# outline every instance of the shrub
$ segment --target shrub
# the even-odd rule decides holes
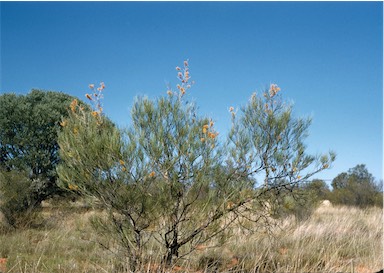
[[[39,205],[42,201],[55,195],[63,193],[56,183],[57,176],[56,167],[60,159],[58,151],[57,135],[60,128],[60,120],[68,114],[68,108],[73,97],[63,93],[49,91],[33,90],[26,95],[18,95],[11,93],[0,94],[0,167],[2,174],[0,185],[3,196],[1,210],[10,223],[15,227],[26,221],[21,220],[23,212],[28,219],[34,208]]]
[[[14,228],[18,228],[26,226],[33,222],[34,215],[33,208],[37,205],[35,200],[30,196],[31,188],[31,182],[26,174],[15,171],[0,171],[0,210],[4,216],[5,220],[7,221],[6,226],[10,225],[10,226]]]
[[[365,165],[361,164],[348,170],[348,173],[344,172],[338,175],[332,182],[333,191],[331,195],[331,199],[333,203],[346,205],[363,207],[372,206],[383,206],[383,196],[382,185],[376,182],[373,176],[368,171]]]
[[[238,220],[244,226],[251,221],[264,225],[268,214],[265,203],[306,180],[314,174],[328,167],[334,159],[333,153],[318,158],[305,154],[304,140],[311,120],[297,119],[292,116],[292,107],[285,105],[277,94],[280,89],[274,84],[260,98],[255,94],[243,109],[243,115],[236,115],[234,108],[230,109],[233,125],[226,144],[220,143],[212,119],[199,116],[195,105],[184,100],[191,86],[189,67],[186,60],[183,68],[176,68],[180,82],[175,90],[168,90],[167,95],[153,100],[144,97],[135,100],[132,110],[132,127],[124,131],[113,126],[103,114],[100,99],[105,86],[102,82],[97,89],[90,85],[94,93],[85,95],[93,103],[94,111],[89,114],[73,100],[69,118],[63,121],[64,127],[59,137],[60,155],[63,161],[58,170],[62,186],[69,190],[96,197],[107,211],[108,217],[99,223],[116,236],[119,248],[129,260],[129,266],[132,271],[137,270],[147,257],[143,257],[151,239],[156,241],[163,256],[163,263],[167,266],[173,265],[177,260],[194,251],[198,246],[211,240],[224,232]],[[262,184],[256,183],[258,174],[265,177]]]

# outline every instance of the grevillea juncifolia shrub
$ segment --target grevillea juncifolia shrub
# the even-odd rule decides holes
[[[169,88],[165,94],[155,99],[144,97],[136,98],[131,111],[131,126],[124,130],[117,128],[105,117],[100,100],[105,88],[104,82],[96,90],[94,85],[89,85],[94,93],[85,95],[93,105],[94,112],[86,112],[73,100],[69,117],[62,121],[63,130],[59,137],[60,155],[63,161],[58,170],[62,187],[89,196],[95,197],[109,215],[98,223],[118,241],[118,250],[128,258],[130,270],[138,270],[150,257],[145,256],[151,240],[155,240],[163,257],[164,266],[169,266],[179,259],[194,251],[198,246],[226,233],[231,225],[240,223],[245,227],[247,222],[255,222],[261,225],[268,225],[271,206],[280,194],[307,180],[316,173],[329,167],[336,157],[333,153],[316,157],[306,154],[304,142],[311,120],[292,117],[292,106],[283,102],[280,93],[280,88],[274,84],[260,96],[255,93],[239,113],[231,106],[229,114],[232,118],[232,127],[225,142],[220,141],[212,118],[199,116],[196,105],[187,100],[192,86],[189,65],[185,60],[183,67],[176,67],[177,75],[180,82],[175,90]]]

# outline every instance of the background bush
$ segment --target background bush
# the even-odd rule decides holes
[[[330,200],[331,198],[332,203],[346,205],[362,207],[375,206],[383,207],[383,195],[382,182],[375,181],[374,177],[369,172],[364,164],[360,164],[352,168],[347,171],[340,174],[332,180],[332,185],[333,189]]]
[[[20,217],[23,211],[27,214],[44,200],[54,195],[64,193],[56,184],[57,176],[56,167],[60,160],[57,139],[58,132],[61,128],[60,122],[68,113],[70,103],[74,98],[64,93],[38,90],[33,90],[26,95],[19,95],[8,93],[0,95],[0,167],[2,174],[0,185],[3,197],[1,208],[12,226],[19,222],[15,219]]]
[[[0,174],[0,210],[3,214],[8,224],[13,227],[20,227],[28,225],[33,219],[33,209],[35,205],[35,201],[31,198],[30,194],[31,190],[31,182],[27,175],[16,171],[2,171]]]

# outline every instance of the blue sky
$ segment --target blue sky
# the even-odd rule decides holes
[[[174,87],[177,83],[175,67],[182,64],[185,59],[189,59],[191,75],[196,84],[190,91],[190,95],[197,103],[200,114],[214,118],[221,137],[225,136],[230,125],[229,106],[239,107],[245,104],[253,92],[260,92],[271,83],[277,83],[281,88],[284,98],[294,102],[296,116],[311,116],[313,121],[307,141],[308,151],[314,154],[334,150],[338,156],[333,168],[318,174],[317,178],[330,179],[360,163],[366,164],[370,172],[379,180],[383,175],[383,2],[1,2],[1,59],[0,92],[28,93],[32,88],[65,92],[83,99],[89,84],[104,81],[106,85],[104,107],[107,115],[122,127],[130,124],[129,110],[136,95],[147,95],[152,98],[166,93],[168,83]]]

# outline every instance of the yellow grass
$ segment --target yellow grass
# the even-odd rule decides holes
[[[362,273],[375,272],[383,268],[383,210],[378,208],[363,209],[344,207],[319,207],[309,219],[298,223],[293,217],[285,219],[275,228],[272,236],[263,232],[249,233],[243,233],[238,229],[233,230],[234,235],[224,244],[216,248],[205,245],[199,246],[195,253],[178,262],[171,271],[176,272],[347,272]],[[89,220],[92,215],[101,213],[91,210],[86,210],[73,207],[64,209],[60,208],[45,209],[39,213],[45,224],[37,228],[32,228],[0,234],[0,258],[6,258],[6,272],[28,273],[47,272],[126,272],[117,265],[124,263],[124,259],[117,261],[115,256],[109,251],[100,247],[98,239],[89,224]],[[149,262],[142,268],[141,272],[156,272],[158,268],[158,261]],[[4,271],[3,259],[0,269]]]

